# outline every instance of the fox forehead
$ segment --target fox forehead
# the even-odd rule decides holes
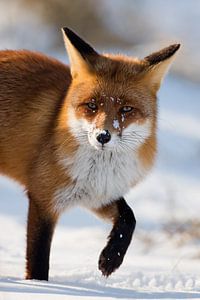
[[[120,85],[123,89],[124,88],[133,82],[140,78],[145,68],[144,64],[136,58],[131,58],[126,56],[118,55],[113,55],[110,54],[106,55],[102,55],[101,58],[97,62],[95,66],[95,70],[88,70],[84,73],[84,77],[82,76],[78,76],[73,79],[74,83],[79,84],[79,87],[84,83],[92,84],[90,88],[97,84],[103,87],[108,89],[107,94],[109,94],[109,90],[115,90],[117,85],[119,90]]]
[[[107,79],[112,79],[115,83],[118,82],[122,82],[128,80],[132,81],[134,79],[141,75],[145,68],[145,64],[142,62],[137,58],[133,57],[129,57],[124,55],[104,54],[102,58],[96,68],[96,73],[97,73],[101,76]]]

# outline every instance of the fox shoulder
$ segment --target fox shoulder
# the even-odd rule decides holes
[[[69,84],[71,82],[71,78],[70,71],[68,66],[55,59],[38,52],[36,52],[25,50],[2,50],[0,53],[0,76],[6,81],[7,76],[14,83],[20,80],[24,80],[24,84],[28,83],[31,79],[32,83],[36,82],[39,84],[38,89],[40,85],[45,85],[48,81],[49,84],[54,86],[55,80],[57,85],[62,85],[61,86]]]

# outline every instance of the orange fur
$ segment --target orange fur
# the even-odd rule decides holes
[[[66,43],[72,66],[72,77],[69,67],[52,58],[31,51],[0,51],[0,173],[16,180],[25,187],[35,208],[30,208],[30,229],[32,233],[35,218],[50,220],[55,223],[59,215],[55,209],[54,196],[56,190],[61,189],[69,185],[73,180],[60,163],[60,158],[72,156],[77,150],[79,146],[68,125],[71,117],[70,112],[72,107],[78,120],[83,118],[90,123],[95,121],[97,128],[108,129],[112,133],[119,134],[132,123],[143,124],[148,117],[151,121],[151,135],[138,150],[139,159],[147,170],[152,166],[156,152],[156,120],[157,116],[156,93],[164,72],[163,68],[159,72],[159,66],[162,62],[155,63],[155,56],[142,60],[132,59],[124,56],[100,55],[96,58],[92,50],[85,59],[85,53],[82,57],[73,46],[68,38]],[[127,105],[135,106],[134,113],[129,113],[124,121],[120,120],[120,108]],[[97,213],[103,216],[116,217],[116,208],[108,208],[108,212],[106,207],[99,208]],[[87,108],[86,104],[93,98],[98,106],[98,112],[93,112]],[[113,128],[112,123],[115,117],[119,117],[120,129]],[[33,278],[31,267],[30,260],[27,269],[27,278]],[[34,239],[40,227],[34,229],[35,235],[30,239]],[[166,65],[170,61],[167,56]],[[121,100],[113,102],[113,98]],[[150,66],[153,60],[154,66]]]

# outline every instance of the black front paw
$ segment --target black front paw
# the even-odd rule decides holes
[[[103,250],[100,255],[99,262],[99,269],[103,275],[107,277],[113,273],[122,263],[126,252],[131,241],[133,232],[135,228],[136,222],[134,215],[130,207],[126,203],[126,201],[121,197],[117,202],[118,215],[115,220],[114,225],[109,236],[107,246]]]
[[[102,273],[103,275],[107,277],[117,269],[121,264],[125,255],[120,252],[119,248],[112,245],[107,245],[103,250],[100,255],[99,260],[99,269]]]

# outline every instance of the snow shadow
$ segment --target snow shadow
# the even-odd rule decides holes
[[[23,297],[23,293],[35,293],[35,297],[37,294],[50,295],[48,294],[57,295],[75,296],[82,297],[90,297],[105,298],[109,297],[115,299],[189,299],[200,299],[200,292],[170,291],[138,291],[130,289],[111,287],[96,285],[95,287],[94,285],[72,282],[61,283],[57,282],[21,281],[15,278],[0,278],[0,292],[21,293]]]

